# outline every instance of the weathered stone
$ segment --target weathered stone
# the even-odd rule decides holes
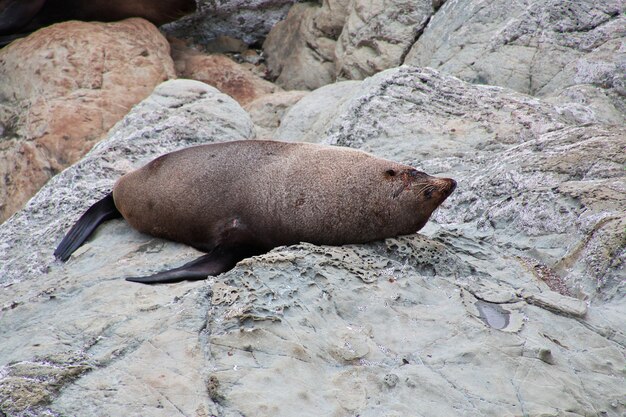
[[[199,255],[192,248],[137,233],[122,220],[107,222],[64,264],[52,260],[53,247],[82,211],[110,188],[115,178],[161,153],[204,142],[252,137],[252,121],[232,99],[201,83],[181,80],[163,83],[80,162],[52,179],[21,212],[0,226],[0,307],[0,411],[10,415],[218,415],[223,416],[364,415],[557,415],[566,409],[570,414],[620,416],[626,408],[623,397],[626,326],[624,318],[623,199],[623,130],[602,126],[580,126],[540,100],[499,88],[470,85],[432,70],[404,67],[384,72],[366,81],[340,84],[345,96],[335,95],[315,109],[310,101],[303,109],[325,117],[301,116],[314,127],[322,142],[336,142],[373,151],[379,155],[409,162],[430,173],[451,175],[459,181],[458,188],[419,235],[404,236],[364,245],[316,246],[305,242],[242,261],[233,270],[204,281],[156,286],[134,285],[121,278],[179,265]],[[563,277],[582,280],[574,299],[553,293],[521,257],[537,257]],[[70,358],[56,372],[39,366],[61,356]],[[553,312],[576,311],[578,317]],[[58,374],[63,390],[54,389]]]
[[[584,301],[560,295],[553,292],[547,292],[536,294],[529,291],[523,291],[521,295],[528,303],[542,307],[558,314],[562,314],[577,317],[584,317],[588,310],[587,306]]]
[[[594,119],[604,119],[606,111],[619,116],[622,124],[626,110],[624,87],[626,83],[626,53],[623,48],[626,19],[624,1],[616,0],[599,2],[592,0],[572,2],[560,0],[521,2],[499,0],[490,2],[448,1],[434,16],[405,59],[406,64],[432,67],[474,83],[499,85],[537,96],[558,95],[566,88],[576,85],[591,85],[595,88],[579,90],[572,102],[593,101],[598,94],[604,95],[608,105],[597,111],[592,107],[581,111],[598,113]]]
[[[198,44],[205,44],[221,36],[226,36],[240,40],[249,45],[261,42],[273,26],[285,17],[295,0],[226,0],[217,2],[212,0],[197,0],[198,8],[195,14],[186,17],[163,27],[165,33],[181,38],[191,39]]]
[[[432,0],[382,0],[378,1],[364,0],[357,0],[352,3],[341,34],[338,39],[335,52],[336,58],[336,78],[359,80],[384,70],[400,65],[405,56],[425,26],[433,12]]]
[[[155,85],[175,75],[167,42],[153,25],[142,19],[131,19],[116,23],[67,22],[45,28],[0,50],[0,137],[0,222],[18,209],[50,178],[81,157],[135,104],[150,94]]]
[[[337,115],[336,111],[340,108],[342,103],[348,100],[353,93],[358,94],[359,81],[343,81],[319,88],[302,98],[288,111],[283,116],[275,137],[280,140],[293,141],[317,142],[324,141],[327,124]]]
[[[249,113],[251,118],[255,125],[256,134],[257,138],[266,138],[273,139],[276,135],[276,130],[280,127],[284,114],[295,104],[308,94],[308,92],[294,90],[292,91],[278,92],[262,96],[244,106],[244,109]]]
[[[324,0],[321,6],[311,3],[295,4],[285,19],[273,28],[263,45],[271,75],[275,77],[277,83],[287,89],[315,89],[339,79],[361,79],[385,69],[394,67],[400,64],[433,13],[433,4],[431,0],[409,1],[366,1]]]
[[[173,44],[172,56],[174,60],[176,71],[179,77],[197,80],[213,86],[238,101],[242,106],[261,96],[281,90],[278,86],[259,77],[225,55],[217,54],[207,55],[179,44]]]
[[[316,17],[321,7],[308,3],[298,3],[291,8],[286,19],[276,24],[267,37],[263,45],[264,52],[267,57],[268,70],[277,84],[286,89],[312,90],[333,82],[335,78],[335,58],[334,53],[336,41],[326,37],[322,31],[316,27]]]

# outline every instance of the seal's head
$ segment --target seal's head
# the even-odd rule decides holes
[[[401,207],[405,212],[402,218],[407,220],[406,230],[418,231],[424,226],[435,209],[441,205],[452,193],[456,187],[456,181],[450,178],[442,178],[434,177],[408,166],[398,164],[385,169],[384,176],[386,181],[385,192],[389,194],[390,200],[394,206]]]

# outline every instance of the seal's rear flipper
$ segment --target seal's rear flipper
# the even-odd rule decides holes
[[[112,219],[122,217],[122,216],[115,206],[112,193],[108,193],[104,198],[93,205],[84,213],[65,236],[54,252],[54,256],[62,261],[66,261],[75,250],[80,247],[95,229],[103,222]]]
[[[164,283],[173,283],[188,280],[201,280],[206,279],[209,275],[214,276],[231,269],[242,259],[262,253],[262,251],[249,247],[232,247],[226,248],[218,246],[208,254],[200,257],[180,267],[165,271],[160,272],[149,276],[137,277],[129,277],[125,279],[128,281],[147,284]]]

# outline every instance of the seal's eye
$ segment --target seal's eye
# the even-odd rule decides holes
[[[433,188],[429,188],[424,191],[424,195],[427,199],[431,198],[433,190],[431,189]]]
[[[392,177],[396,175],[396,171],[392,169],[390,169],[385,172],[387,176],[388,176]]]

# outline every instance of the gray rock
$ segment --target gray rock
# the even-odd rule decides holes
[[[401,64],[403,59],[426,25],[434,11],[432,0],[384,0],[380,1],[362,0],[357,0],[352,3],[341,34],[338,38],[335,53],[336,59],[336,75],[338,79],[360,80],[383,70],[395,67]]]
[[[347,98],[335,97],[334,116],[324,115],[325,126],[315,126],[321,141],[341,143],[414,164],[431,173],[451,174],[460,182],[457,190],[422,233],[363,245],[334,247],[305,244],[277,248],[267,254],[242,261],[233,270],[205,281],[156,286],[134,285],[121,278],[176,266],[198,255],[193,249],[137,233],[121,220],[109,221],[64,264],[52,261],[51,251],[69,225],[123,173],[162,152],[197,143],[252,137],[252,121],[233,100],[200,83],[173,80],[160,86],[151,97],[135,108],[86,158],[51,180],[19,213],[0,226],[0,274],[5,284],[0,296],[0,411],[9,416],[100,415],[308,416],[331,415],[389,416],[512,415],[622,415],[626,409],[623,396],[626,335],[623,258],[623,152],[619,153],[623,130],[598,126],[580,126],[540,100],[499,88],[474,86],[431,70],[402,67],[350,86]],[[553,294],[554,280],[574,277],[582,283],[579,290],[565,282],[572,295]],[[311,125],[323,119],[302,115]]]
[[[390,1],[386,0],[368,1],[324,0],[322,4],[308,3],[294,5],[285,20],[277,24],[269,34],[263,45],[270,73],[279,85],[287,89],[315,89],[337,80],[361,79],[400,64],[434,12],[432,0]]]
[[[292,6],[286,19],[276,24],[263,43],[263,51],[266,56],[267,66],[271,76],[279,86],[289,90],[312,90],[333,82],[335,78],[335,40],[328,37],[317,25],[317,16],[321,9],[317,5],[309,3],[302,3]]]
[[[323,130],[328,122],[337,115],[336,111],[344,101],[351,97],[352,93],[358,91],[357,85],[361,84],[357,81],[343,81],[319,88],[310,93],[296,103],[282,116],[280,124],[275,134],[276,139],[288,141],[319,142],[325,138]]]
[[[249,114],[255,125],[256,137],[259,138],[272,139],[276,137],[275,132],[280,126],[285,113],[296,103],[309,93],[304,91],[287,91],[285,92],[277,92],[265,95],[245,105],[244,108]]]
[[[221,36],[228,36],[242,41],[250,45],[261,42],[276,23],[285,18],[290,8],[297,0],[230,0],[224,1],[198,0],[198,8],[196,12],[175,22],[164,25],[160,28],[167,34],[181,38],[192,38],[196,43],[204,44]]]
[[[624,271],[619,266],[624,257],[623,226],[626,222],[622,207],[626,190],[623,166],[626,162],[623,147],[626,131],[622,128],[607,129],[600,126],[578,126],[575,118],[568,118],[552,106],[537,99],[500,88],[472,85],[429,69],[420,69],[406,66],[383,72],[365,81],[327,86],[313,92],[291,108],[284,118],[277,137],[292,141],[302,132],[304,139],[355,147],[421,167],[426,171],[456,178],[460,185],[438,215],[437,220],[465,233],[503,248],[513,257],[530,258],[557,270],[558,280],[566,282],[569,291],[584,298],[619,296],[624,288]]]
[[[560,0],[519,2],[500,0],[486,3],[462,0],[447,2],[434,16],[405,59],[406,64],[432,67],[474,83],[504,86],[525,93],[538,96],[559,95],[564,89],[577,85],[589,85],[588,90],[579,90],[574,103],[579,102],[582,94],[590,102],[600,93],[609,103],[598,111],[591,107],[584,111],[597,113],[595,118],[603,118],[606,111],[619,116],[619,123],[623,123],[626,110],[624,87],[626,83],[626,54],[623,47],[626,22],[624,2],[619,0],[598,1],[588,0],[572,2]]]

